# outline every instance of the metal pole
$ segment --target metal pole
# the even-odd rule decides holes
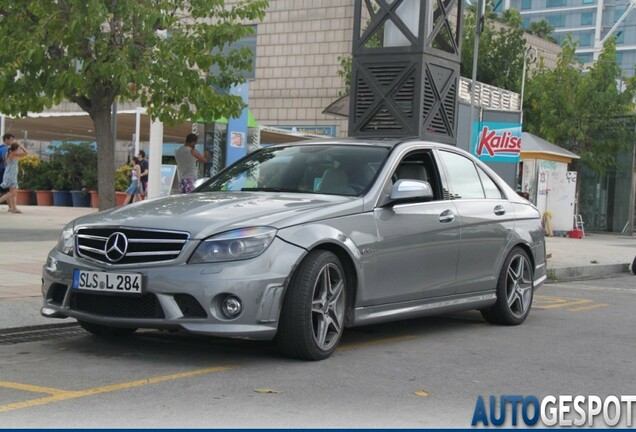
[[[474,103],[476,95],[477,72],[479,45],[479,39],[485,23],[485,12],[486,0],[479,0],[478,3],[475,20],[475,32],[474,43],[473,62],[472,71],[471,94],[470,121],[470,134],[469,151],[472,151],[474,136],[473,137],[474,127],[473,125],[474,121]]]

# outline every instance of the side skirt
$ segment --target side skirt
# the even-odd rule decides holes
[[[496,302],[496,293],[494,291],[477,295],[461,296],[451,296],[447,297],[397,303],[363,307],[356,308],[354,312],[354,320],[351,326],[358,326],[433,315],[466,310],[479,309],[490,306]]]

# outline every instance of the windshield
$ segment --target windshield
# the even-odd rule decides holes
[[[199,192],[224,191],[262,191],[312,193],[352,196],[360,195],[369,188],[388,154],[388,148],[372,146],[352,145],[304,145],[284,147],[265,148],[251,154],[211,179],[194,191]]]

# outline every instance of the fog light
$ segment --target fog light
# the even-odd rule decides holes
[[[240,314],[242,310],[242,306],[241,302],[237,297],[229,296],[223,301],[222,306],[222,310],[225,315],[229,318],[235,318]]]

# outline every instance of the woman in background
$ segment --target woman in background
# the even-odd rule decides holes
[[[0,203],[5,202],[6,201],[9,207],[8,211],[12,213],[22,213],[17,207],[17,194],[18,184],[17,180],[18,172],[18,159],[28,154],[28,152],[24,146],[15,140],[10,146],[5,158],[5,172],[0,187],[5,189],[9,188],[9,192],[0,198]]]
[[[141,179],[141,171],[140,162],[137,157],[133,157],[131,163],[133,165],[133,169],[131,173],[131,183],[127,190],[125,191],[127,195],[124,204],[125,205],[129,204],[132,200],[134,196],[137,201],[141,200],[143,192],[140,177]]]

